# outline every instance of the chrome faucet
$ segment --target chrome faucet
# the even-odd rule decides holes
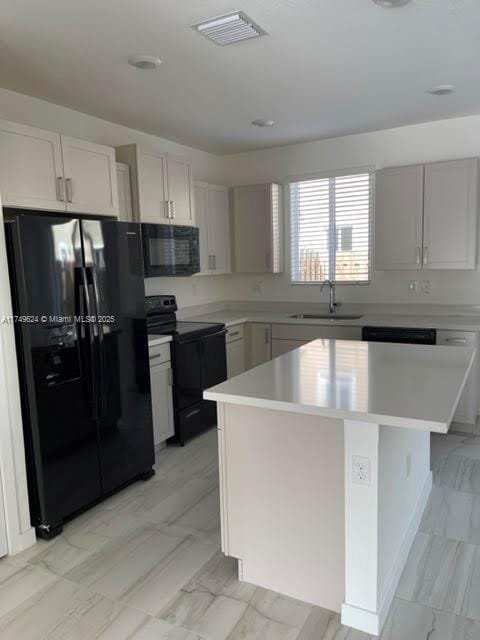
[[[335,299],[335,284],[331,280],[327,279],[322,282],[321,287],[321,291],[323,291],[324,287],[327,286],[329,287],[329,313],[333,315],[335,312],[338,305]]]

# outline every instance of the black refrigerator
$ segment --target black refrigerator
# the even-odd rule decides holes
[[[147,479],[153,475],[154,453],[148,350],[144,297],[143,263],[140,226],[132,223],[69,218],[4,209],[6,233],[15,327],[32,523],[41,537],[50,538],[62,531],[62,522],[137,478]]]

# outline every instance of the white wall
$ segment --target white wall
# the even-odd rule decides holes
[[[340,169],[372,166],[376,168],[474,156],[480,156],[480,116],[471,116],[332,139],[228,156],[224,157],[222,179],[225,184],[246,184],[267,181],[284,181],[289,177]],[[338,298],[349,302],[396,303],[480,304],[480,272],[429,271],[425,272],[374,272],[371,285],[363,286],[342,285],[338,287]],[[228,279],[228,297],[232,299],[258,299],[280,301],[288,300],[309,302],[326,301],[326,294],[321,297],[318,286],[306,285],[291,285],[289,280],[288,225],[287,220],[287,272],[279,275],[242,276],[238,275]],[[408,291],[408,280],[431,280],[432,290],[430,295],[420,293],[412,294]],[[254,293],[253,288],[257,282],[262,282],[262,294]]]
[[[194,179],[217,183],[221,180],[223,162],[220,157],[188,147],[139,131],[135,130],[34,98],[0,88],[0,118],[38,127],[102,144],[113,146],[132,143],[141,143],[151,148],[175,153],[190,158],[193,164]],[[179,306],[186,306],[210,303],[224,298],[224,277],[210,277],[200,276],[195,278],[155,278],[146,281],[147,294],[164,293],[178,295]]]

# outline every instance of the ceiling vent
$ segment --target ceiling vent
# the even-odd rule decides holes
[[[252,21],[246,14],[240,11],[236,11],[231,13],[207,20],[193,26],[193,28],[216,44],[221,46],[235,43],[241,41],[266,35],[266,32]]]

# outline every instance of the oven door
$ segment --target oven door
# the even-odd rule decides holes
[[[142,230],[145,277],[174,276],[188,276],[200,271],[199,244],[199,232],[198,227],[162,224],[150,224],[142,223]]]

